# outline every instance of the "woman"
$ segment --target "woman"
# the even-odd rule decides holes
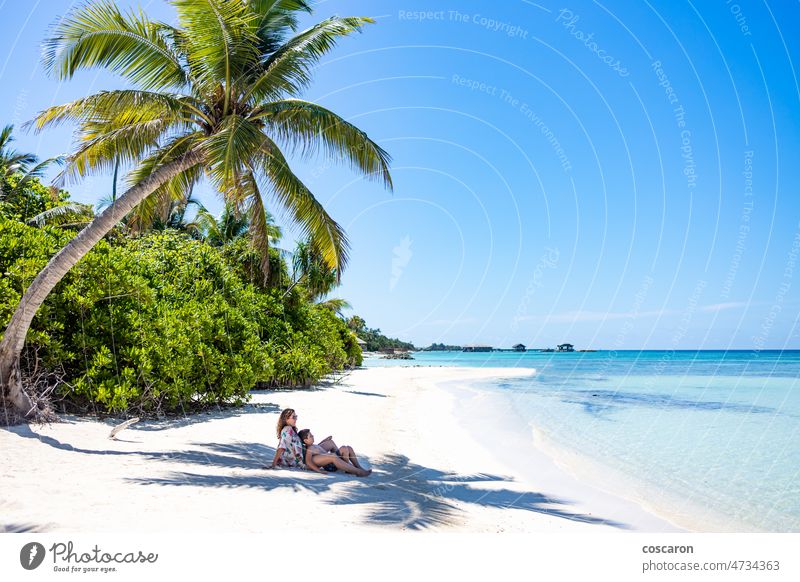
[[[297,415],[294,409],[288,408],[281,412],[277,425],[277,434],[280,441],[271,465],[269,468],[273,469],[279,465],[290,467],[296,467],[305,468],[303,453],[303,446],[296,429]]]
[[[347,446],[343,446],[338,449],[339,457],[333,454],[321,446],[314,444],[314,437],[309,428],[299,431],[298,435],[305,448],[304,462],[307,468],[324,474],[327,471],[322,468],[332,464],[335,468],[355,475],[364,477],[370,475],[372,471],[363,469],[360,465],[352,447]]]

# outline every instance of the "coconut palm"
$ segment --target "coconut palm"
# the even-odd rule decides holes
[[[13,132],[13,125],[6,125],[0,132],[0,175],[6,178],[17,172],[25,173],[34,166],[35,166],[38,160],[36,154],[19,152],[10,148],[10,144],[14,141]]]
[[[63,163],[63,157],[53,157],[40,162],[36,155],[32,153],[19,152],[12,149],[10,144],[14,141],[13,132],[13,125],[6,125],[0,132],[0,179],[0,199],[13,192],[24,189],[31,181],[37,178],[42,178],[47,168],[54,163]],[[16,174],[21,177],[13,187],[7,187],[7,179]]]
[[[222,213],[217,218],[204,208],[200,209],[194,219],[188,226],[193,230],[197,231],[202,239],[214,246],[221,246],[249,233],[253,218],[249,212],[242,213],[232,204],[226,203]],[[267,210],[265,220],[266,224],[265,228],[268,239],[272,243],[278,242],[282,235],[282,231],[280,227],[274,224],[274,218]]]
[[[362,131],[325,107],[299,98],[309,84],[314,65],[343,37],[361,30],[372,19],[360,17],[332,17],[297,33],[299,13],[312,11],[307,0],[170,0],[178,15],[175,26],[149,19],[142,11],[123,13],[110,0],[98,0],[79,6],[56,24],[44,45],[44,66],[56,79],[67,80],[80,70],[101,68],[120,74],[133,88],[100,92],[41,112],[33,122],[37,131],[64,122],[76,122],[78,144],[62,173],[65,180],[79,179],[93,172],[112,171],[119,163],[128,169],[128,189],[51,259],[26,291],[0,342],[0,386],[5,399],[27,418],[41,413],[22,389],[18,361],[32,318],[53,287],[112,227],[142,201],[167,197],[179,198],[205,176],[227,201],[252,212],[251,238],[261,251],[263,272],[270,268],[265,210],[269,200],[281,205],[318,247],[326,263],[340,275],[348,259],[348,243],[344,232],[289,166],[281,148],[303,155],[322,152],[334,160],[345,160],[353,169],[391,189],[388,154]]]
[[[44,211],[28,219],[27,223],[34,226],[41,227],[47,225],[68,228],[82,227],[90,223],[94,216],[94,211],[91,205],[79,203],[66,203]]]
[[[297,241],[295,249],[291,254],[293,282],[284,294],[284,297],[296,286],[302,283],[303,287],[308,291],[310,301],[315,301],[327,294],[339,284],[340,279],[336,268],[331,268],[329,264],[325,262],[323,255],[313,241],[309,239],[304,241]]]
[[[318,302],[318,305],[332,311],[341,318],[343,318],[343,310],[352,308],[352,306],[349,302],[344,299],[340,298],[333,298]]]
[[[206,209],[190,190],[179,199],[167,198],[158,201],[158,206],[145,204],[151,199],[149,198],[135,208],[125,217],[121,221],[131,233],[140,233],[150,230],[157,230],[172,229],[193,232],[193,225],[187,219],[187,213],[190,208],[194,208],[199,212]],[[101,210],[113,204],[116,199],[116,195],[113,189],[110,194],[101,197],[98,201],[97,208]],[[147,210],[142,210],[144,206],[148,206]]]

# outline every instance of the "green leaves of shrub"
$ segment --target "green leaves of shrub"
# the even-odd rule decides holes
[[[112,413],[128,412],[146,416],[157,412],[186,411],[204,405],[245,402],[254,385],[308,386],[333,370],[360,364],[361,352],[346,324],[328,309],[304,302],[291,306],[281,303],[282,291],[264,289],[248,278],[249,265],[235,262],[241,256],[169,230],[150,233],[142,237],[102,240],[58,285],[37,314],[27,340],[27,358],[37,351],[43,367],[63,366],[67,382],[60,393],[71,408]],[[5,327],[26,284],[72,234],[58,229],[39,229],[0,217],[0,324]]]

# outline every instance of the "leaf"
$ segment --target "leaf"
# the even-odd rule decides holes
[[[179,55],[169,41],[170,26],[149,20],[143,12],[123,14],[112,0],[97,0],[77,8],[58,21],[43,48],[43,64],[57,79],[70,79],[79,69],[104,68],[122,75],[141,88],[164,89],[181,87],[187,84],[188,78],[182,66]]]
[[[337,222],[331,218],[311,192],[291,170],[283,155],[274,143],[265,136],[265,145],[256,161],[257,167],[265,176],[268,186],[266,190],[272,193],[281,206],[287,210],[293,219],[301,228],[302,232],[316,244],[329,267],[337,270],[337,281],[347,262],[349,246],[345,232]]]
[[[389,170],[390,157],[388,153],[370,139],[364,132],[329,110],[314,103],[297,99],[287,99],[263,105],[253,117],[264,122],[271,131],[291,147],[293,152],[299,152],[306,156],[314,154],[318,149],[323,148],[328,157],[335,160],[346,159],[354,169],[362,172],[370,180],[381,180],[386,188],[392,190],[392,182]]]

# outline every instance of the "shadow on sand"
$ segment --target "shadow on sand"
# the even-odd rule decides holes
[[[366,505],[366,523],[397,528],[419,530],[437,526],[455,525],[466,517],[460,506],[469,505],[531,512],[589,524],[602,524],[621,529],[632,529],[627,524],[570,510],[571,501],[531,491],[512,490],[501,485],[511,481],[510,477],[488,474],[458,474],[412,463],[405,455],[389,454],[370,463],[374,471],[369,478],[359,478],[339,472],[324,476],[300,470],[267,470],[262,467],[272,459],[276,449],[259,443],[238,442],[226,443],[192,443],[194,450],[164,452],[96,450],[77,448],[51,437],[40,435],[23,426],[12,430],[23,438],[34,438],[49,446],[81,454],[138,456],[152,461],[164,461],[182,465],[202,467],[203,472],[175,471],[162,476],[132,477],[127,481],[145,486],[179,486],[236,489],[249,488],[265,490],[287,488],[297,491],[310,491],[317,495],[327,494],[324,502],[333,505]],[[208,469],[218,469],[217,473],[208,473]],[[247,470],[245,475],[236,470]]]
[[[48,531],[47,527],[31,524],[12,523],[10,524],[0,524],[0,533],[39,533]]]
[[[344,392],[357,395],[365,396],[369,396],[385,398],[387,397],[387,395],[378,393],[361,391],[351,390],[344,390]]]

